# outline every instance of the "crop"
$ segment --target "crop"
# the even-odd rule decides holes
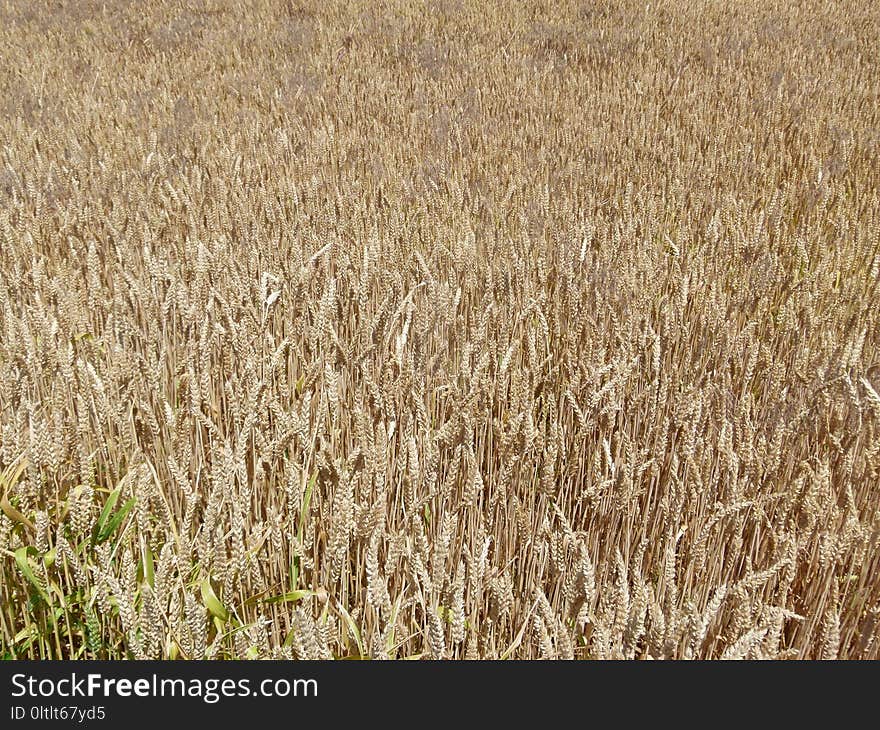
[[[61,2],[14,0],[0,6],[0,654],[8,658],[879,658],[880,544],[880,4],[819,0],[549,2],[236,0]]]

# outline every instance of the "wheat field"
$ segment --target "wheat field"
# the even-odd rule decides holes
[[[0,5],[0,648],[4,658],[866,659],[880,656],[880,4],[842,0],[567,1],[269,0],[5,0]]]

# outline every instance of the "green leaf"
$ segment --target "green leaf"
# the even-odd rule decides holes
[[[299,557],[294,557],[291,562],[290,573],[290,584],[294,586],[298,584],[299,572]]]
[[[28,553],[38,554],[35,548],[31,546],[23,546],[15,551],[14,557],[19,569],[26,579],[32,583],[45,603],[49,604],[50,600],[49,596],[35,575],[28,559]]]
[[[121,489],[119,488],[110,493],[99,517],[93,529],[93,533],[92,538],[94,543],[98,541],[98,537],[104,530],[111,516],[116,503],[121,493]]]
[[[350,632],[354,638],[358,649],[358,654],[362,656],[366,654],[362,640],[361,633],[353,619],[347,610],[340,604],[338,606],[338,612],[343,618]]]
[[[47,568],[51,568],[57,560],[57,552],[56,548],[52,548],[44,554],[42,559],[44,564]]]
[[[302,544],[304,537],[305,521],[309,511],[312,493],[318,477],[317,470],[308,481],[303,498],[303,502],[301,506],[300,517],[297,534],[299,543]],[[299,557],[294,557],[291,562],[290,571],[290,584],[294,589],[298,584],[300,573],[300,561]]]
[[[28,463],[27,458],[21,457],[18,460],[10,464],[0,475],[0,510],[11,520],[22,524],[32,531],[35,529],[33,523],[13,506],[7,497],[8,493],[18,480]]]
[[[283,594],[269,598],[263,599],[263,603],[274,604],[281,603],[296,602],[304,598],[317,595],[316,591],[301,589],[303,590],[296,590]]]
[[[295,630],[291,630],[288,634],[283,643],[283,648],[288,648],[292,646],[295,635]]]
[[[307,485],[303,499],[303,503],[301,508],[300,521],[298,532],[298,537],[301,544],[303,542],[305,521],[309,511],[312,493],[317,480],[318,475],[317,470],[310,479]]]
[[[144,578],[151,587],[155,587],[155,578],[154,561],[151,549],[148,545],[145,549],[144,558]]]
[[[228,621],[229,617],[229,612],[219,599],[214,591],[209,578],[205,578],[201,584],[201,593],[204,604],[211,614],[218,619],[224,622]]]
[[[99,544],[105,541],[114,534],[121,524],[136,502],[136,498],[131,498],[124,504],[120,510],[107,519],[101,530],[98,530],[96,542]]]
[[[452,610],[448,607],[441,605],[437,605],[437,612],[441,619],[447,623],[451,624],[454,618]],[[468,629],[470,628],[470,624],[469,620],[465,619],[465,628]]]
[[[39,631],[35,623],[29,623],[26,627],[19,631],[13,638],[13,643],[17,645],[21,644],[25,642],[22,648],[25,648],[30,645],[33,641],[39,637]]]

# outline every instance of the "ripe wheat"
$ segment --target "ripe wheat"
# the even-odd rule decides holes
[[[880,297],[880,5],[849,0],[597,2],[219,0],[14,2],[0,4],[0,649],[3,657],[145,658],[877,658],[880,654]]]

